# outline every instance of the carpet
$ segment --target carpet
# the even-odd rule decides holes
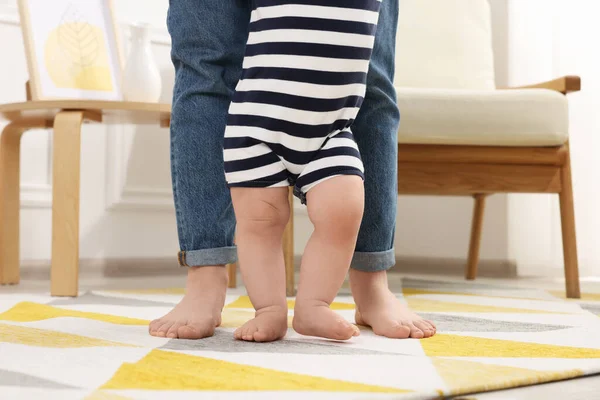
[[[438,333],[434,338],[422,340],[394,340],[378,337],[366,328],[361,328],[361,336],[346,343],[302,337],[290,330],[286,340],[268,344],[238,342],[232,339],[233,330],[254,316],[249,299],[235,291],[228,295],[222,325],[214,337],[198,341],[152,338],[147,333],[148,321],[165,313],[181,298],[183,291],[176,289],[117,291],[87,291],[77,298],[54,298],[38,294],[0,294],[0,399],[84,399],[88,400],[175,399],[433,399],[574,378],[600,372],[600,295],[587,295],[580,301],[565,300],[562,293],[482,284],[438,282],[404,278],[399,298],[425,317],[437,323]],[[351,321],[354,307],[351,297],[340,295],[331,307]]]

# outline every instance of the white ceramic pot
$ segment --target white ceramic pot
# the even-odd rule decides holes
[[[132,24],[130,28],[131,39],[129,55],[124,69],[122,85],[124,100],[134,102],[158,102],[161,94],[162,87],[161,76],[152,52],[150,37],[150,30],[148,24]]]

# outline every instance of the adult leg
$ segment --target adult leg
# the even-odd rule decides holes
[[[396,100],[396,93],[393,83],[395,63],[395,42],[398,17],[398,0],[384,0],[381,8],[377,32],[367,80],[367,91],[364,102],[352,128],[359,147],[365,168],[365,211],[350,272],[351,289],[357,305],[356,323],[371,326],[376,334],[397,338],[415,337],[429,337],[435,333],[435,325],[420,318],[399,301],[389,290],[387,280],[387,270],[395,264],[395,253],[393,248],[397,205],[397,133],[400,116]]]
[[[167,25],[172,39],[172,58],[176,71],[171,124],[171,168],[180,248],[179,261],[182,266],[189,267],[184,298],[170,313],[150,323],[150,332],[153,336],[194,339],[212,335],[216,326],[220,325],[220,315],[224,304],[227,281],[225,265],[236,261],[237,255],[233,242],[235,219],[229,191],[224,180],[222,150],[224,133],[230,100],[240,75],[250,16],[249,1],[197,0],[178,0],[170,2]]]

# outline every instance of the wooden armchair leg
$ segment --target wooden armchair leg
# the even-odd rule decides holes
[[[9,124],[3,129],[0,139],[0,284],[18,284],[20,280],[19,267],[19,227],[20,205],[20,140],[25,128],[16,124]]]
[[[466,277],[467,280],[472,280],[476,279],[481,239],[485,206],[485,202],[486,194],[477,194],[473,196],[475,201],[474,206],[470,240],[469,251],[467,264]]]
[[[283,247],[286,275],[286,292],[287,296],[295,296],[295,278],[294,255],[294,232],[293,193],[291,188],[289,193],[290,215],[290,219],[284,232],[283,241]]]
[[[228,283],[228,287],[231,288],[237,288],[237,263],[227,264],[227,270],[229,279]]]
[[[566,288],[566,294],[568,298],[580,298],[580,287],[578,265],[574,208],[573,193],[570,160],[570,154],[561,170],[562,190],[559,195],[563,248]]]

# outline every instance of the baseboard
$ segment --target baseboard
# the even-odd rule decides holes
[[[464,276],[467,260],[456,258],[411,257],[405,256],[397,256],[395,266],[390,269],[390,273],[402,273],[425,274],[437,275]],[[517,278],[517,267],[516,263],[504,260],[480,260],[478,268],[478,276],[492,278]],[[295,265],[297,270],[299,269],[301,256],[295,256]]]
[[[426,274],[464,276],[467,262],[467,259],[452,258],[414,257],[402,256],[397,256],[396,260],[396,264],[390,271],[393,273],[407,273]],[[516,263],[504,260],[480,260],[478,267],[478,276],[482,277],[497,278],[517,278],[517,267]]]
[[[91,278],[102,277],[106,278],[137,277],[183,276],[186,272],[186,268],[180,268],[176,259],[172,258],[140,259],[84,259],[80,261],[80,268],[79,275],[83,278]],[[396,265],[389,271],[393,273],[408,273],[463,276],[465,270],[466,260],[449,258],[412,257],[398,256],[396,260]],[[515,263],[501,260],[480,260],[478,276],[484,277],[507,278],[517,277],[517,268]],[[50,261],[44,260],[31,260],[21,262],[21,278],[29,280],[50,280]],[[300,256],[295,256],[296,270],[300,265]]]
[[[140,259],[84,259],[80,260],[79,274],[81,278],[100,278],[141,277],[182,276],[186,274],[186,269],[179,266],[176,258],[170,257],[170,258]],[[21,263],[20,275],[22,279],[31,280],[50,280],[50,261],[46,260],[26,260]]]

